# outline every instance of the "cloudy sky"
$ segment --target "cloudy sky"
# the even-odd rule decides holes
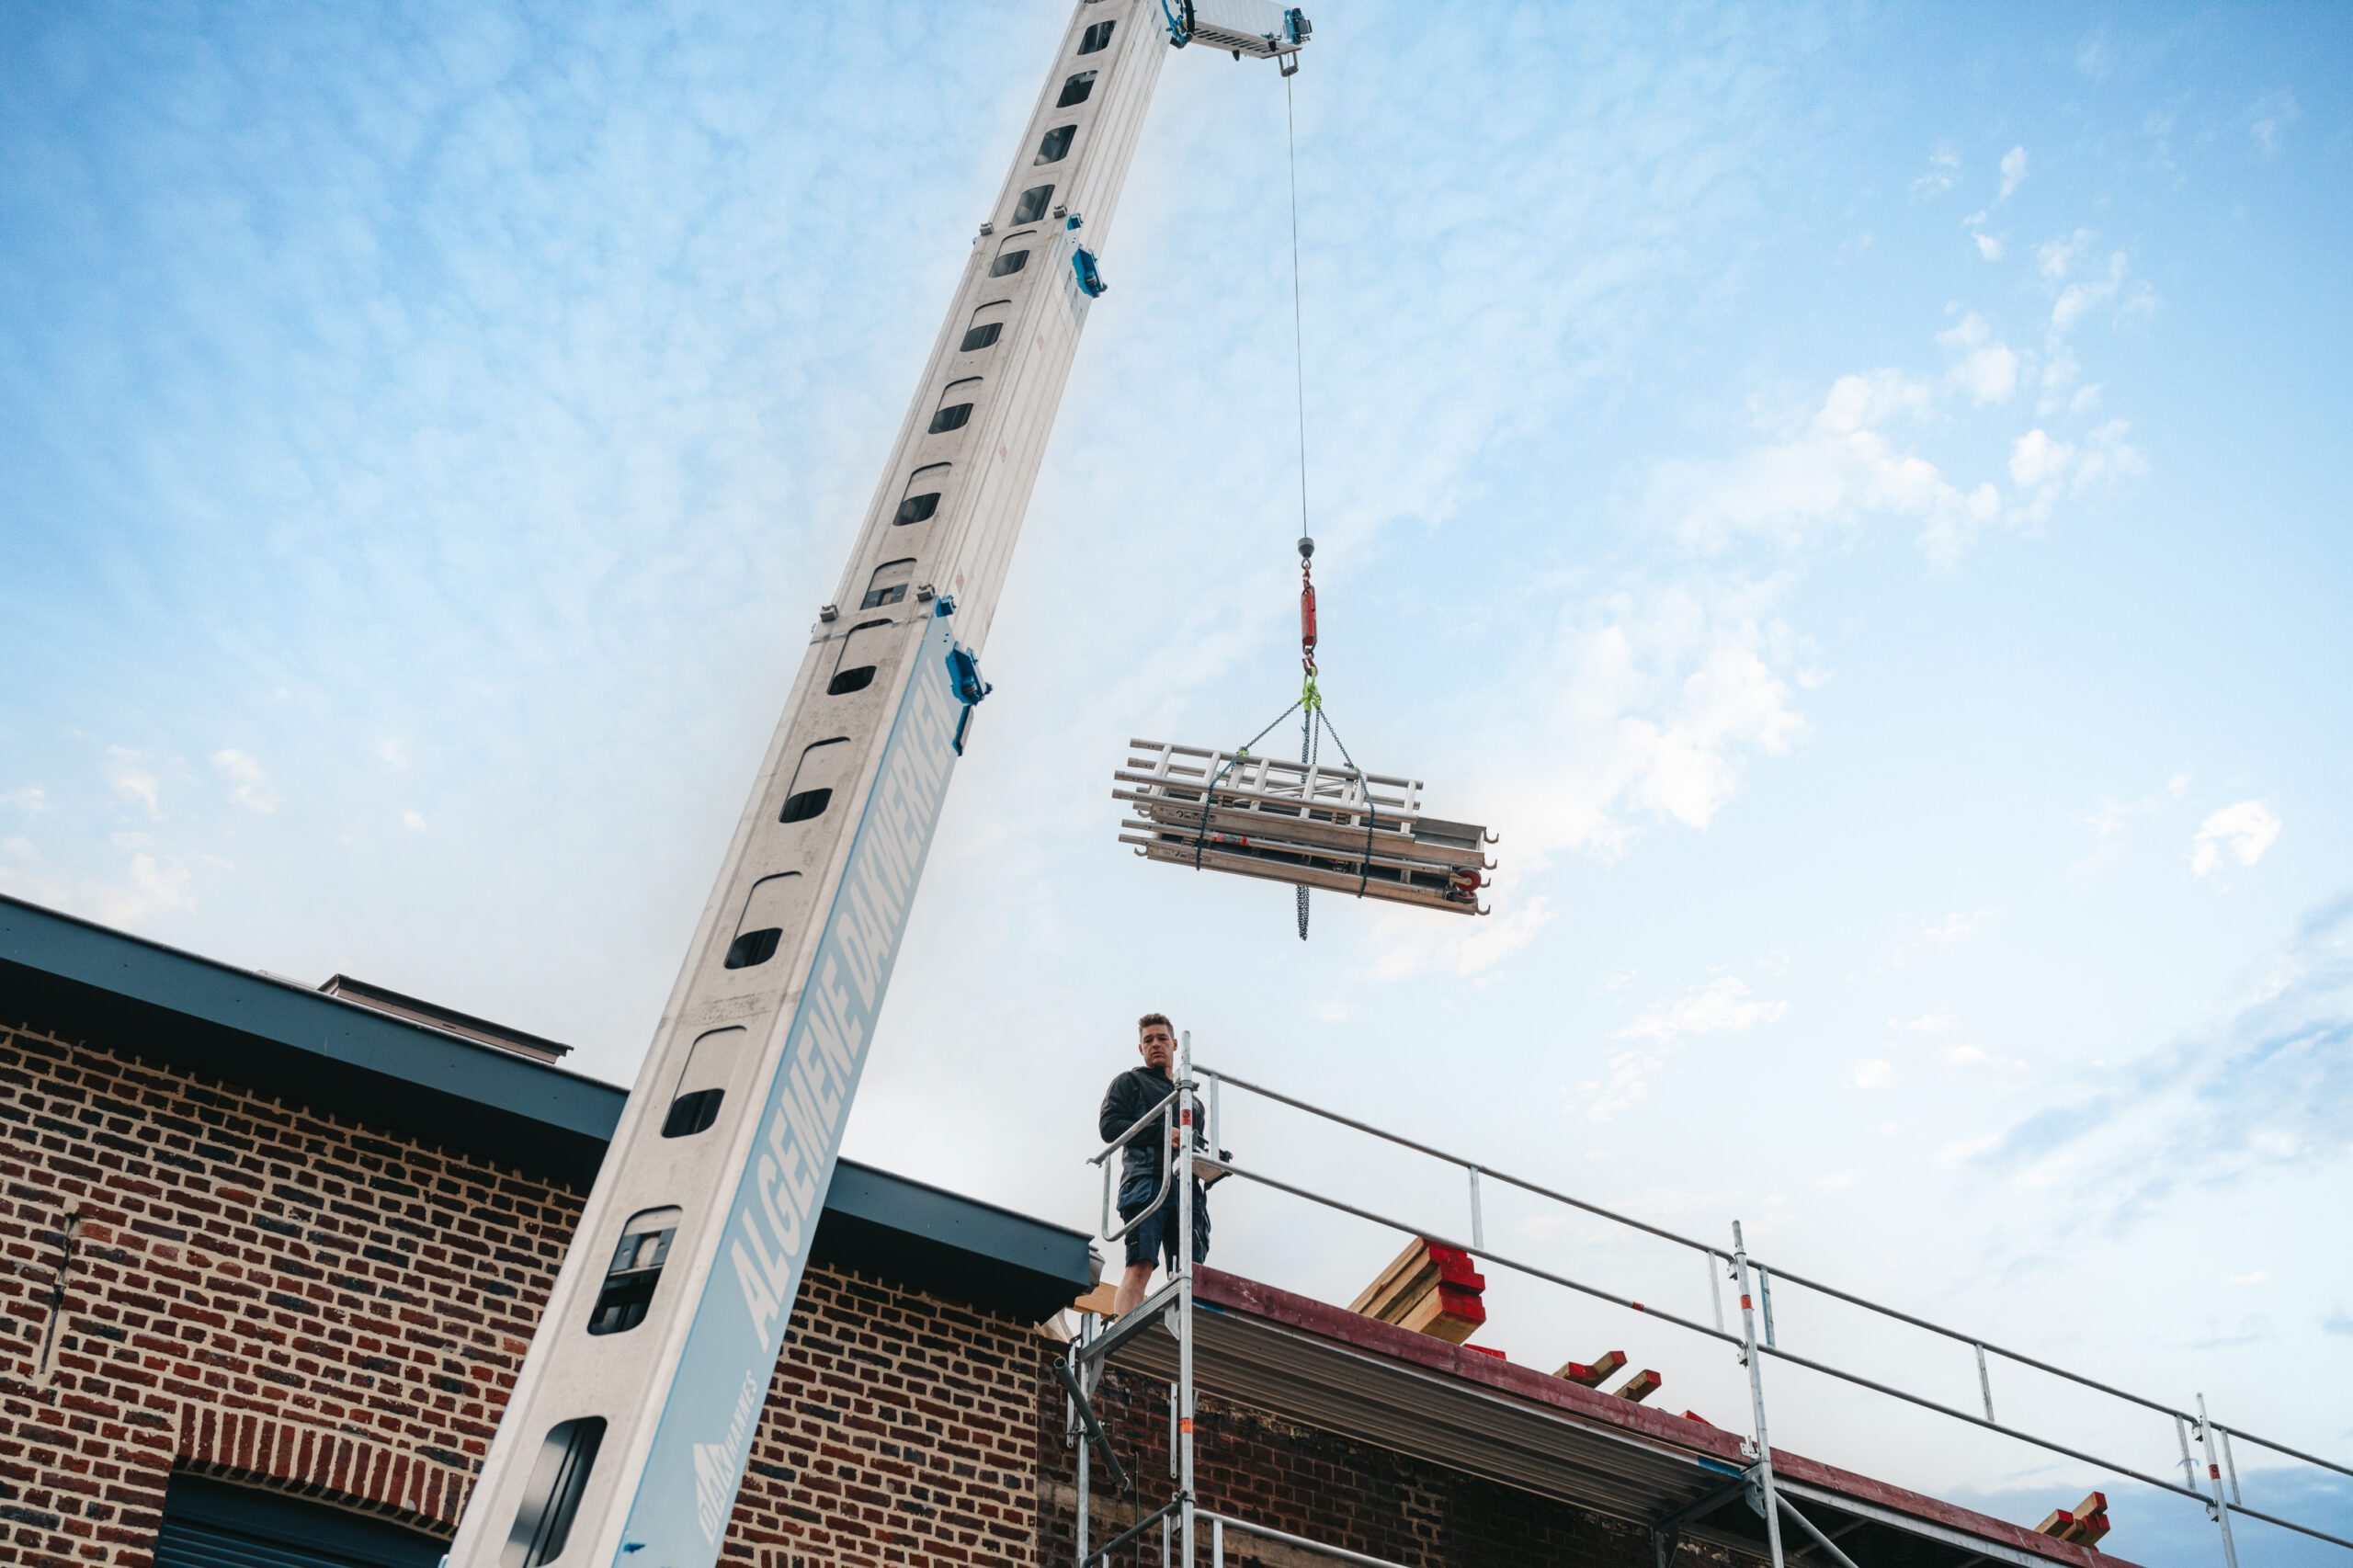
[[[2127,1385],[2323,1453],[2353,1455],[2353,1277],[2341,1246],[2353,1176],[2353,646],[2343,367],[2353,360],[2353,38],[2332,7],[1438,7],[1363,4],[1322,12],[1297,100],[1309,468],[1331,710],[1359,759],[1427,779],[1433,810],[1496,825],[1507,868],[1485,922],[1320,900],[1304,946],[1279,888],[1144,866],[1118,847],[1108,777],[1131,734],[1232,744],[1292,696],[1297,490],[1283,93],[1271,69],[1192,51],[1165,71],[986,664],[996,688],[950,801],[847,1147],[852,1156],[1080,1224],[1094,1102],[1147,1006],[1176,1013],[1206,1060],[1718,1242],[1737,1216],[1766,1256]],[[1057,0],[996,6],[0,7],[0,890],[306,982],[341,970],[573,1042],[586,1072],[631,1079],[793,672],[1066,18]],[[2035,1517],[2100,1477],[1777,1371],[1775,1437],[1790,1446]],[[1543,1366],[1616,1346],[1666,1374],[1669,1403],[1738,1425],[1737,1373],[1709,1346],[1499,1277],[1490,1342]],[[1217,1262],[1345,1300],[1394,1244],[1227,1187]],[[1238,1097],[1225,1107],[1235,1151],[1460,1230],[1458,1175],[1358,1155]],[[1699,1268],[1546,1211],[1503,1208],[1490,1226],[1532,1259],[1707,1312]],[[1785,1342],[1846,1352],[1940,1398],[1974,1397],[1967,1353],[1877,1335],[1793,1293],[1777,1302]],[[1996,1373],[2006,1412],[2161,1471],[2174,1434]],[[2154,1564],[2216,1560],[2194,1507],[2120,1487],[2117,1549]],[[2353,1495],[2242,1455],[2249,1497],[2353,1529]],[[2266,1562],[2326,1561],[2246,1524]]]

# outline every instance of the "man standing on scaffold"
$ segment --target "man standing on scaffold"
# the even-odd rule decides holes
[[[1159,1118],[1159,1106],[1176,1088],[1170,1069],[1176,1051],[1176,1035],[1166,1015],[1153,1011],[1140,1018],[1138,1050],[1143,1062],[1113,1077],[1102,1102],[1097,1124],[1102,1141],[1108,1144],[1146,1117]],[[1124,1236],[1125,1266],[1115,1297],[1114,1316],[1123,1316],[1142,1301],[1157,1258],[1164,1258],[1173,1271],[1178,1256],[1178,1196],[1171,1190],[1156,1210],[1136,1221]],[[1166,1141],[1142,1132],[1125,1144],[1117,1208],[1123,1221],[1131,1221],[1161,1195],[1167,1165],[1181,1130],[1173,1124]],[[1210,1233],[1204,1182],[1194,1183],[1192,1258],[1197,1265],[1206,1257]],[[1206,1139],[1197,1123],[1193,1133],[1196,1149],[1207,1149]]]

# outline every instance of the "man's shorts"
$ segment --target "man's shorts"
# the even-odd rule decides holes
[[[1124,1236],[1125,1261],[1131,1266],[1161,1260],[1173,1271],[1177,1258],[1178,1198],[1172,1180],[1166,1199],[1158,1210],[1135,1224]],[[1160,1187],[1160,1177],[1148,1175],[1129,1179],[1120,1188],[1118,1208],[1123,1221],[1130,1220],[1150,1205]],[[1207,1211],[1205,1187],[1198,1181],[1194,1184],[1192,1254],[1195,1264],[1206,1259],[1211,1226]]]

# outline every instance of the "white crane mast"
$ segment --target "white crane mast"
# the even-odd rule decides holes
[[[1097,280],[1089,246],[1108,230],[1165,57],[1196,25],[1197,4],[1158,0],[1079,0],[989,219],[981,230],[836,592],[821,612],[791,694],[521,1370],[449,1556],[456,1568],[541,1568],[553,1563],[706,1568],[717,1559],[943,795],[983,686],[976,665]],[[1198,0],[1200,41],[1293,64],[1305,19],[1264,0]]]

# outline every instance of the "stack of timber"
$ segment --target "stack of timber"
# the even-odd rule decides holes
[[[2110,1529],[2104,1494],[2094,1490],[2072,1509],[2054,1509],[2037,1528],[2038,1532],[2055,1537],[2063,1541],[2086,1546],[2096,1545]]]
[[[1461,1345],[1486,1320],[1482,1296],[1485,1282],[1465,1252],[1416,1236],[1356,1300],[1349,1309],[1386,1323]]]
[[[1557,1369],[1553,1375],[1595,1390],[1608,1377],[1625,1366],[1627,1358],[1622,1351],[1610,1350],[1592,1363],[1570,1361]],[[1638,1371],[1609,1393],[1614,1396],[1640,1403],[1663,1386],[1663,1378],[1654,1370],[1646,1369]]]
[[[1608,1377],[1625,1365],[1627,1358],[1621,1350],[1610,1350],[1590,1364],[1574,1361],[1566,1362],[1555,1371],[1555,1376],[1591,1388],[1597,1388]]]
[[[1126,766],[1115,773],[1114,798],[1131,808],[1120,838],[1146,858],[1463,914],[1485,914],[1477,894],[1495,865],[1481,847],[1496,840],[1484,827],[1423,815],[1419,780],[1364,773],[1352,768],[1132,739]]]

